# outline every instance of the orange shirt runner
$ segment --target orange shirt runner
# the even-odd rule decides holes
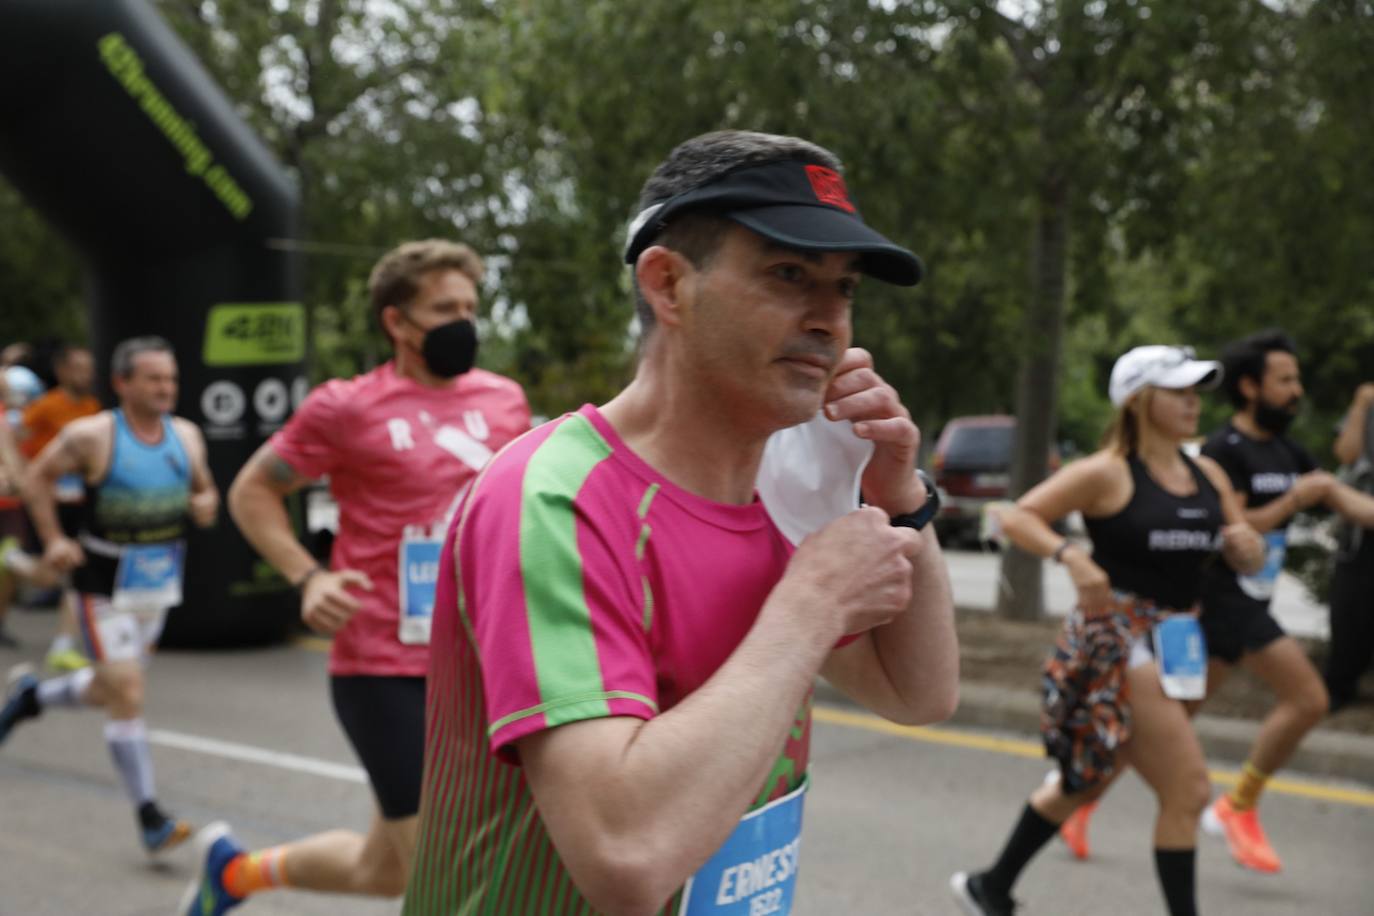
[[[29,435],[20,442],[20,450],[26,458],[31,460],[50,442],[57,436],[61,429],[74,420],[98,413],[101,408],[99,401],[90,395],[75,399],[63,388],[55,387],[30,403],[23,411],[23,424]]]

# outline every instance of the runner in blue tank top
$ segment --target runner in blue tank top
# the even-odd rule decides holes
[[[1095,799],[1127,763],[1136,769],[1155,792],[1159,806],[1153,834],[1155,866],[1170,916],[1196,916],[1195,837],[1210,791],[1204,757],[1181,699],[1200,696],[1207,655],[1195,617],[1205,569],[1219,552],[1231,568],[1253,572],[1263,561],[1263,542],[1248,524],[1225,472],[1209,458],[1189,459],[1180,446],[1196,434],[1200,407],[1198,387],[1219,382],[1220,364],[1194,359],[1190,348],[1154,346],[1133,349],[1118,360],[1111,375],[1110,396],[1119,413],[1100,451],[1066,467],[1030,491],[1000,517],[1005,534],[1018,548],[1065,564],[1078,592],[1078,609],[1069,618],[1044,674],[1043,732],[1047,750],[1058,762],[1059,776],[1033,791],[995,864],[979,873],[956,873],[950,883],[956,899],[970,916],[1002,916],[1014,910],[1010,890],[1024,868],[1077,808]],[[1073,511],[1083,513],[1093,544],[1092,553],[1056,533],[1050,525]]]
[[[107,714],[105,735],[112,759],[136,812],[142,844],[152,854],[184,842],[191,826],[164,813],[155,798],[153,769],[143,717],[144,668],[160,634],[167,610],[181,602],[181,573],[187,519],[206,528],[214,523],[220,500],[209,471],[203,435],[191,421],[170,415],[177,398],[177,365],[169,343],[150,337],[124,341],[112,356],[113,381],[120,407],[72,422],[34,461],[26,476],[24,495],[36,528],[45,546],[45,561],[62,570],[70,570],[86,654],[94,661],[92,667],[40,682],[26,672],[13,672],[10,696],[0,713],[0,743],[18,721],[35,717],[48,707],[103,707]],[[77,540],[69,539],[59,524],[53,493],[57,478],[79,473],[87,487],[85,514]]]

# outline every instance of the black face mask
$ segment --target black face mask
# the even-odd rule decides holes
[[[1255,422],[1262,429],[1274,435],[1284,435],[1296,417],[1296,402],[1287,406],[1275,407],[1260,399],[1256,404],[1255,415]]]
[[[478,345],[475,323],[465,318],[437,326],[427,331],[422,342],[421,355],[429,371],[440,378],[454,378],[469,371],[475,363]]]

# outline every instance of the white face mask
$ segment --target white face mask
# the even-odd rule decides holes
[[[779,529],[793,544],[798,544],[809,534],[859,507],[861,476],[874,450],[873,443],[855,436],[851,421],[831,421],[819,413],[808,422],[781,430],[772,435],[766,445],[756,484],[762,502]]]

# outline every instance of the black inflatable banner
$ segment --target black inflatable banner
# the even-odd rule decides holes
[[[305,319],[292,255],[268,247],[267,240],[293,238],[299,199],[291,182],[191,54],[146,0],[5,0],[0,5],[0,173],[76,247],[88,270],[92,342],[104,379],[110,354],[118,340],[155,333],[174,343],[182,375],[179,413],[198,422],[206,434],[212,470],[222,491],[249,456],[284,420],[305,395]],[[189,548],[185,604],[168,618],[165,645],[231,645],[280,639],[296,612],[296,596],[246,544],[223,512],[216,528],[194,535]]]

